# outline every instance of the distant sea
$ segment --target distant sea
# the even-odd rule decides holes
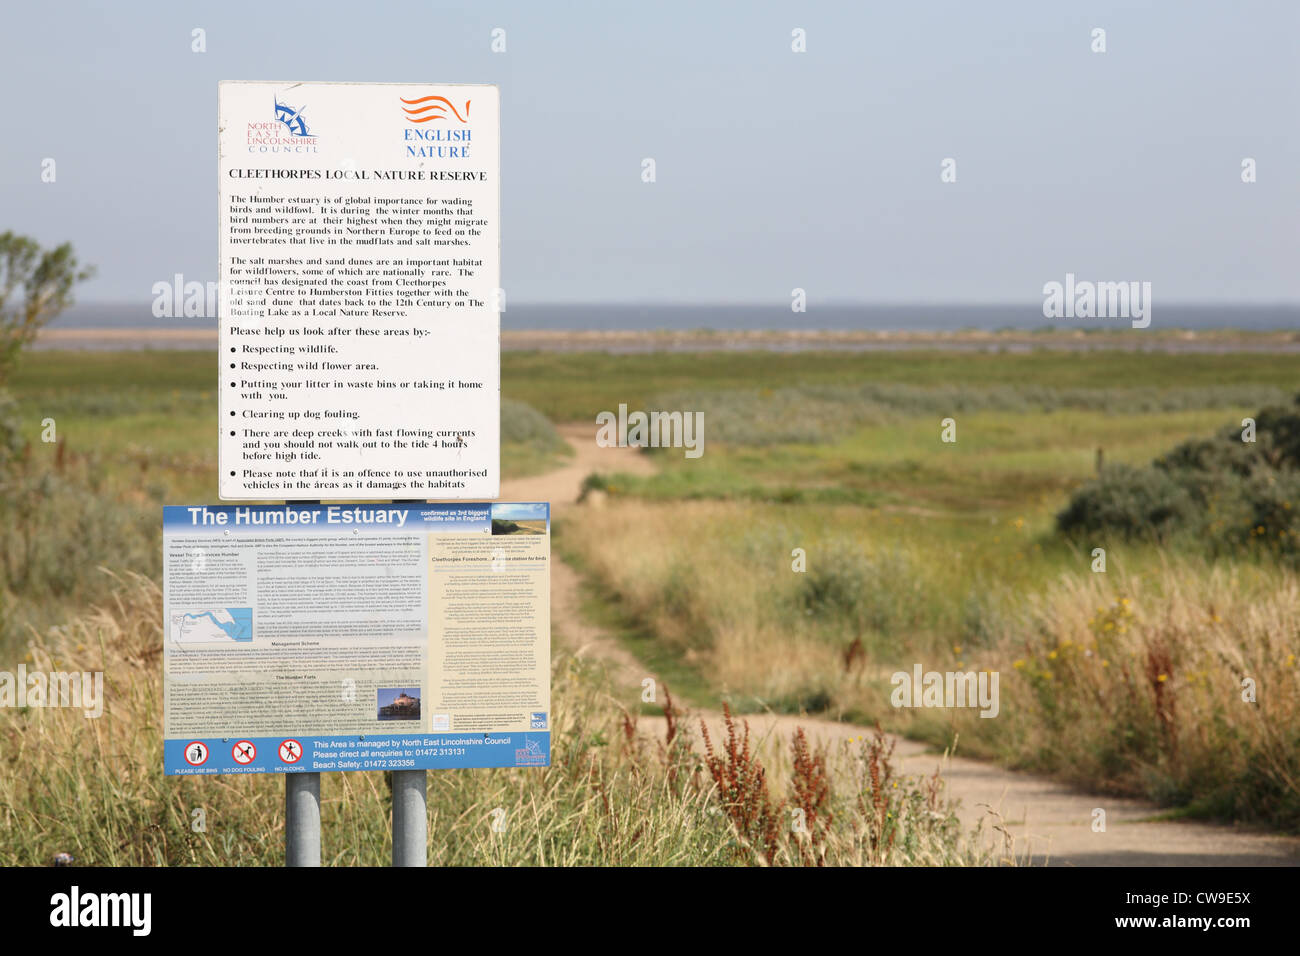
[[[811,304],[805,313],[792,313],[788,305],[680,304],[580,304],[570,305],[509,303],[502,317],[503,330],[641,331],[648,330],[777,330],[956,331],[961,330],[1121,328],[1129,324],[1121,319],[1044,319],[1040,302],[1006,305],[951,305]],[[1300,305],[1164,305],[1154,304],[1152,328],[1281,330],[1300,329]],[[52,329],[181,328],[215,329],[215,318],[155,318],[148,302],[138,304],[78,304],[49,324]]]

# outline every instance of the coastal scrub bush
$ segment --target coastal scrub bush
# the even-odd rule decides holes
[[[1291,562],[1300,559],[1300,398],[1291,406],[1267,406],[1256,415],[1254,441],[1244,440],[1242,426],[1227,426],[1212,438],[1187,440],[1145,467],[1107,466],[1098,477],[1078,490],[1056,520],[1058,531],[1083,543],[1099,543],[1109,534],[1128,540],[1168,540],[1178,535],[1199,540],[1211,553],[1268,552]]]

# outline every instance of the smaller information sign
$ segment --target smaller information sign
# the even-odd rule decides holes
[[[550,752],[549,507],[546,503],[420,504],[405,505],[325,505],[171,506],[164,508],[164,769],[167,774],[263,773],[548,765]]]

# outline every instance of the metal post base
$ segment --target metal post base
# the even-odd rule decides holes
[[[285,865],[289,867],[319,867],[321,863],[320,773],[290,773],[285,775],[286,822],[285,841]]]

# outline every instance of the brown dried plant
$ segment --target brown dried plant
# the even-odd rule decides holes
[[[793,771],[791,785],[793,806],[803,810],[807,837],[798,843],[800,859],[805,865],[825,865],[825,836],[833,820],[830,804],[832,787],[826,764],[826,753],[820,749],[815,753],[810,750],[804,731],[800,726],[791,740]]]
[[[1155,639],[1148,645],[1145,666],[1145,674],[1152,690],[1155,713],[1164,735],[1171,756],[1178,758],[1178,743],[1176,717],[1176,696],[1173,685],[1174,668],[1172,654],[1167,643],[1161,639]]]
[[[873,862],[881,863],[892,848],[897,832],[898,817],[889,792],[893,771],[891,760],[897,741],[889,738],[877,721],[872,737],[864,742],[863,749],[866,765],[867,791],[858,795],[858,810],[867,823],[868,841]]]
[[[701,729],[706,752],[706,765],[716,785],[723,808],[743,843],[752,849],[763,864],[774,864],[780,844],[782,804],[773,805],[766,783],[765,770],[751,752],[748,721],[742,721],[743,735],[738,729],[728,705],[724,703],[724,723],[726,734],[722,757],[715,752],[706,724],[701,720]]]

